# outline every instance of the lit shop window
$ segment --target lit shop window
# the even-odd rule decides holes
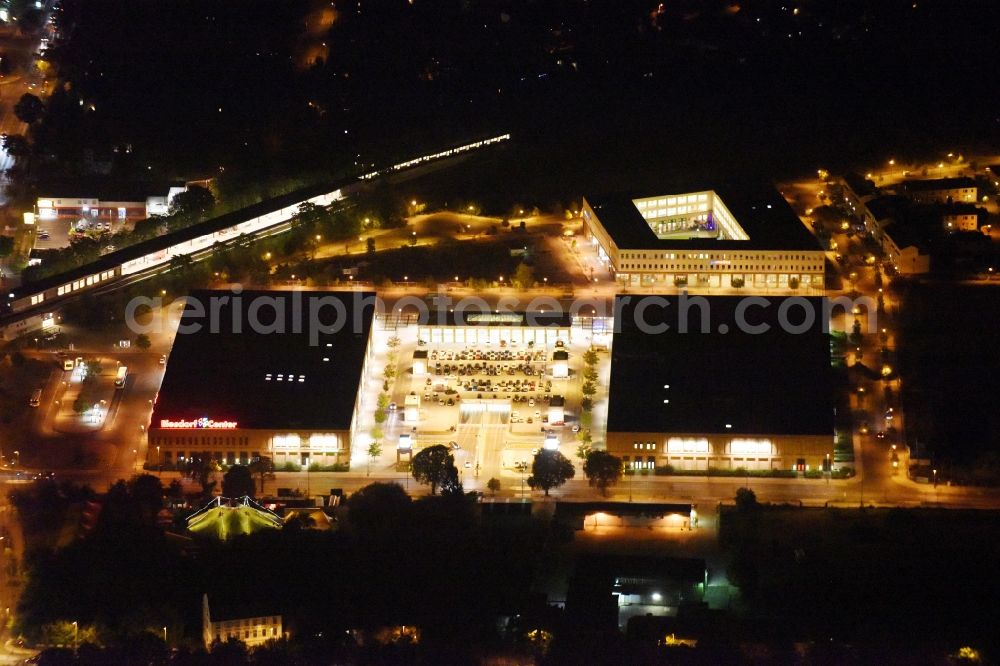
[[[733,439],[730,444],[730,452],[734,455],[767,456],[772,455],[773,447],[771,440],[765,439]]]
[[[667,453],[672,454],[701,453],[709,453],[709,441],[705,438],[669,438],[667,442]]]

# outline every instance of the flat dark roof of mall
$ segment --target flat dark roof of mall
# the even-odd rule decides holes
[[[693,185],[668,185],[653,191],[638,193],[622,193],[586,197],[587,201],[619,249],[720,250],[821,250],[819,244],[778,191],[768,184],[702,184]],[[656,236],[633,202],[637,199],[672,196],[713,190],[749,237],[749,240],[718,240],[710,238],[676,239],[661,239]]]
[[[757,335],[737,330],[736,308],[744,297],[719,296],[702,299],[709,304],[709,332],[700,333],[702,317],[695,297],[689,297],[687,333],[681,332],[680,319],[684,308],[680,296],[665,296],[639,309],[644,297],[617,297],[615,320],[621,331],[615,334],[612,351],[608,431],[628,432],[753,435],[821,435],[833,433],[833,379],[829,336],[823,330],[823,298],[792,297],[809,305],[816,314],[816,320],[806,333],[784,332],[777,324],[782,298],[769,298],[746,309],[744,319],[748,324],[768,323],[771,331]],[[661,334],[641,331],[636,315],[649,324],[666,324],[670,327]],[[787,320],[794,325],[803,322],[803,307],[797,304],[787,310]],[[728,325],[728,333],[720,333],[720,325]]]
[[[195,291],[188,298],[201,301],[207,314],[211,297],[227,296],[231,299],[219,307],[217,332],[213,332],[206,317],[196,318],[190,305],[186,308],[181,324],[203,323],[198,332],[176,335],[150,426],[159,427],[161,419],[189,421],[205,417],[217,421],[236,421],[239,428],[261,429],[346,430],[350,428],[374,314],[374,294],[369,292],[289,291],[243,291],[239,296],[240,329],[235,330],[232,291]],[[283,332],[268,333],[251,331],[249,312],[256,298],[272,299],[283,308],[283,317],[276,317],[273,305],[256,306],[255,320],[267,325],[283,322]],[[332,326],[340,309],[328,299],[332,297],[342,304],[345,325],[333,333],[316,332],[316,345],[311,344],[310,312],[316,312],[321,323]],[[295,327],[297,306],[302,326]]]

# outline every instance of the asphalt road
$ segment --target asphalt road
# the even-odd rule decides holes
[[[858,478],[849,480],[771,479],[732,477],[638,476],[624,478],[603,498],[597,490],[589,486],[578,467],[577,478],[550,492],[554,499],[569,501],[596,501],[606,499],[623,502],[691,502],[702,508],[724,502],[732,502],[738,488],[750,487],[762,502],[801,504],[811,506],[859,506],[863,500],[864,505],[909,507],[932,506],[959,508],[997,508],[1000,494],[992,490],[914,484],[899,476],[874,476],[864,481]],[[325,495],[335,488],[350,493],[373,482],[397,482],[415,496],[429,494],[429,487],[420,485],[403,473],[377,473],[281,472],[265,483],[265,494],[274,494],[279,487],[296,489],[311,496]],[[504,472],[500,477],[502,486],[496,501],[512,501],[524,497],[542,498],[542,491],[521,490],[522,474]],[[60,471],[60,476],[94,484],[99,480],[106,483],[107,473],[95,471]],[[482,491],[489,497],[486,485],[489,475],[480,473],[477,479],[471,470],[464,470],[462,481],[465,489]],[[180,474],[164,471],[160,476],[165,484]],[[888,463],[886,459],[871,461],[878,464]]]
[[[0,134],[23,134],[27,127],[14,115],[13,106],[22,95],[29,93],[42,97],[45,92],[46,83],[41,72],[35,67],[36,55],[40,48],[40,36],[23,35],[13,24],[0,27],[0,51],[14,63],[14,70],[9,74],[0,78]],[[5,171],[13,165],[13,159],[0,148],[0,171]]]
[[[62,469],[79,466],[80,461],[88,461],[103,471],[107,480],[128,477],[144,460],[146,438],[144,429],[163,375],[164,366],[159,364],[161,352],[129,349],[116,351],[80,350],[66,353],[66,358],[99,359],[102,365],[102,373],[97,382],[96,398],[105,401],[106,415],[96,423],[88,422],[73,412],[72,404],[78,388],[78,380],[58,367],[62,360],[54,352],[26,351],[25,355],[52,362],[53,370],[43,391],[43,403],[33,414],[31,425],[35,449],[20,452],[22,462],[40,468]],[[125,389],[114,388],[114,377],[119,365],[126,365],[129,369]]]

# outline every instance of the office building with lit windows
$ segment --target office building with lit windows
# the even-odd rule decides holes
[[[371,328],[375,310],[374,294],[361,292],[291,291],[245,291],[238,295],[222,291],[200,291],[192,293],[181,319],[149,426],[148,463],[167,466],[183,464],[193,458],[210,459],[223,464],[246,464],[258,457],[269,456],[278,467],[290,462],[305,467],[315,463],[325,466],[348,463],[360,409],[359,388],[371,354]],[[202,324],[196,332],[180,332],[196,324]],[[324,327],[311,325],[312,312]],[[216,302],[217,316],[205,317]],[[344,324],[335,330],[333,324],[338,320]]]
[[[825,256],[817,241],[778,192],[766,185],[745,187],[727,186],[691,188],[663,188],[663,194],[590,196],[584,198],[582,210],[585,239],[595,247],[601,259],[623,287],[661,289],[683,288],[703,292],[739,290],[743,293],[767,293],[799,290],[803,293],[821,293],[824,285]]]
[[[616,301],[616,329],[612,351],[606,442],[608,452],[621,457],[626,467],[650,472],[666,464],[678,469],[818,470],[834,462],[834,373],[831,363],[830,339],[823,326],[824,298],[776,297],[759,300],[739,314],[744,298],[729,296],[704,297],[705,308],[690,301],[686,311],[680,296],[667,296],[652,302],[651,296],[619,296]],[[809,325],[805,313],[807,307],[817,314]],[[768,331],[751,332],[763,324]],[[755,329],[739,325],[742,320]]]

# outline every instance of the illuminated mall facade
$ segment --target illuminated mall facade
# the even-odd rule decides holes
[[[835,376],[830,351],[830,337],[818,319],[793,333],[781,328],[779,310],[793,298],[785,296],[761,296],[754,317],[767,331],[721,330],[721,325],[732,321],[746,299],[737,295],[708,296],[707,330],[692,319],[689,331],[670,325],[683,297],[662,295],[662,307],[645,306],[641,296],[617,296],[615,332],[612,350],[606,440],[607,451],[621,458],[625,467],[649,473],[668,466],[678,470],[781,470],[801,472],[830,469],[834,463],[849,462],[853,455],[838,455],[834,415]],[[802,306],[817,309],[825,307],[822,297],[794,298]]]
[[[658,467],[668,466],[678,470],[740,469],[753,470],[789,470],[803,472],[823,469],[832,462],[833,442],[831,434],[812,435],[794,434],[751,435],[710,433],[666,434],[662,432],[613,432],[607,432],[607,450],[622,459],[624,466],[629,469],[654,471]]]
[[[257,458],[270,457],[278,468],[289,462],[305,467],[315,463],[326,466],[349,461],[352,430],[296,430],[287,427],[270,429],[240,428],[238,423],[233,421],[216,422],[209,419],[202,419],[207,425],[162,419],[150,427],[150,454],[147,461],[157,465],[157,457],[163,465],[182,464],[196,458],[211,460],[224,465],[248,464]]]
[[[150,465],[182,465],[195,458],[227,465],[248,464],[257,458],[270,457],[278,468],[289,462],[304,468],[316,464],[326,467],[348,463],[362,408],[359,389],[372,357],[371,329],[374,315],[373,294],[365,292],[243,292],[237,319],[245,323],[256,299],[271,299],[285,304],[284,315],[291,318],[296,307],[305,312],[320,299],[339,299],[348,318],[358,321],[337,331],[318,331],[312,340],[308,330],[296,330],[289,319],[286,331],[277,335],[251,331],[249,326],[234,330],[226,328],[234,303],[220,307],[222,329],[214,332],[204,325],[198,332],[176,336],[150,422],[147,461]],[[194,292],[190,298],[201,299],[231,295],[226,292]],[[181,323],[189,327],[199,321],[186,309]]]

